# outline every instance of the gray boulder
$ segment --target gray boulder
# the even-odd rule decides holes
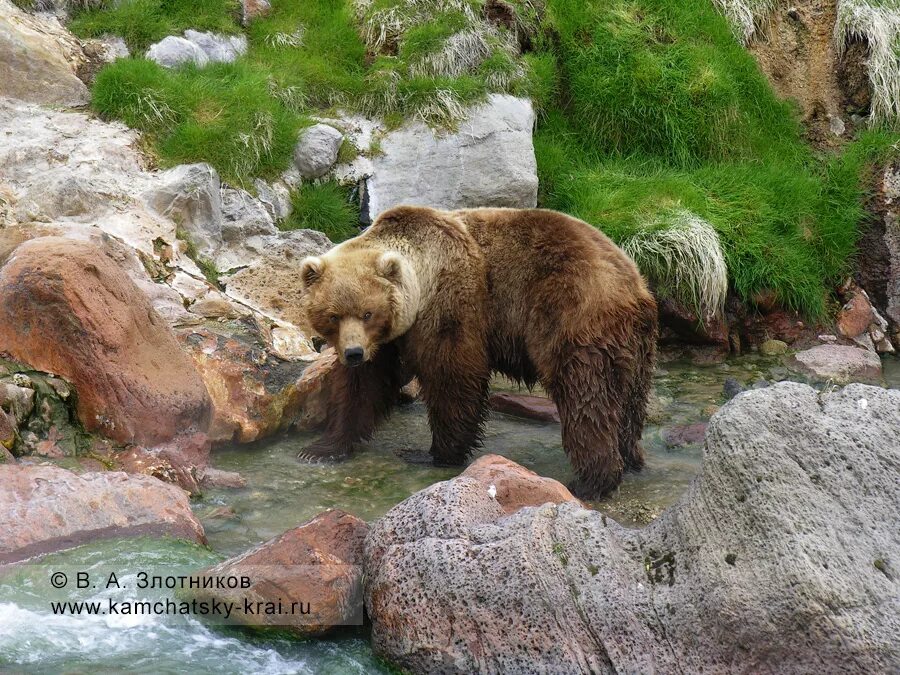
[[[866,349],[841,345],[826,344],[817,346],[794,354],[791,363],[792,367],[813,379],[844,384],[852,380],[860,380],[877,381],[881,376],[881,360],[875,352]]]
[[[343,138],[343,134],[330,125],[320,123],[301,130],[294,152],[294,163],[303,178],[316,178],[324,175],[335,165]]]
[[[491,95],[487,103],[472,110],[456,132],[436,132],[420,121],[410,123],[385,135],[381,142],[382,153],[373,158],[372,174],[366,181],[367,215],[371,220],[382,211],[400,204],[419,205],[450,209],[485,206],[528,208],[536,205],[538,182],[532,137],[535,115],[530,101],[506,95]]]
[[[681,500],[642,530],[626,529],[604,515],[572,503],[525,508],[507,517],[485,486],[465,476],[431,486],[400,504],[373,525],[366,544],[366,600],[375,651],[407,670],[432,673],[507,672],[582,673],[704,672],[855,673],[896,672],[900,669],[900,518],[896,507],[900,500],[900,391],[853,384],[826,396],[805,385],[787,382],[738,395],[712,418],[707,434],[703,470]]]
[[[217,172],[211,165],[204,163],[177,166],[160,174],[157,185],[145,195],[146,202],[154,211],[179,223],[185,234],[201,253],[208,255],[222,246],[222,227],[223,211],[220,179]]]
[[[150,46],[146,54],[146,58],[153,61],[166,68],[175,68],[187,64],[193,64],[199,67],[205,66],[209,61],[209,57],[199,45],[182,37],[174,36],[167,36],[161,41]]]
[[[209,62],[233,62],[240,56],[246,53],[248,46],[246,35],[219,35],[209,32],[201,32],[193,30],[185,30],[184,38],[198,46],[206,55]]]

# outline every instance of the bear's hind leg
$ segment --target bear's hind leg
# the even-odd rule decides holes
[[[349,367],[337,362],[328,377],[328,418],[323,436],[298,454],[298,459],[309,462],[344,459],[350,455],[355,443],[371,438],[378,423],[389,415],[393,404],[397,401],[400,388],[405,382],[395,345],[389,343],[381,348],[372,361],[355,367]]]
[[[576,496],[586,499],[597,499],[615,489],[620,484],[625,465],[620,449],[620,435],[625,403],[623,393],[623,369],[605,347],[597,345],[563,347],[560,351],[562,355],[555,371],[547,375],[545,385],[556,403],[560,414],[563,445],[577,476],[569,487]]]

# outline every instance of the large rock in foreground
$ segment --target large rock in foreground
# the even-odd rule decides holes
[[[193,591],[196,598],[234,603],[236,609],[229,619],[239,624],[256,627],[281,626],[300,636],[319,635],[336,626],[363,624],[362,588],[362,563],[364,542],[368,529],[365,522],[354,516],[339,510],[329,510],[307,522],[247,552],[202,572],[197,576],[208,579],[213,586],[216,578],[245,577],[251,581],[248,589],[218,589]],[[280,611],[267,614],[255,608],[266,608],[269,603]]]
[[[55,237],[46,237],[23,243],[0,270],[0,349],[39,370],[56,373],[75,385],[78,395],[78,414],[85,427],[118,442],[152,445],[170,440],[179,434],[207,430],[211,405],[207,391],[189,356],[179,346],[169,328],[151,306],[148,299],[103,247],[90,243]]]
[[[555,673],[676,672],[896,672],[900,667],[900,594],[898,588],[900,549],[900,481],[900,392],[855,384],[826,397],[802,384],[784,383],[739,395],[711,419],[703,470],[680,502],[643,530],[626,529],[602,514],[569,503],[523,509],[507,517],[482,484],[466,476],[431,486],[397,506],[373,526],[366,544],[366,604],[373,623],[373,644],[379,653],[412,672],[551,672]]]
[[[460,123],[458,131],[451,133],[436,132],[420,121],[410,123],[386,135],[381,142],[381,152],[372,160],[372,175],[366,180],[367,214],[371,220],[384,210],[402,204],[418,205],[449,209],[483,206],[510,207],[535,207],[538,183],[532,135],[536,115],[529,100],[494,93],[485,104],[469,111],[467,120]]]
[[[148,476],[131,476],[118,472],[86,473],[79,475],[54,466],[27,466],[12,464],[0,464],[0,511],[3,515],[3,526],[0,530],[0,564],[23,560],[39,555],[72,547],[99,538],[134,536],[170,536],[206,544],[203,527],[192,513],[187,495],[183,490]]]

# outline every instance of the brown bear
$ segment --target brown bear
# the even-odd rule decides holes
[[[644,461],[640,441],[655,355],[657,312],[655,302],[635,264],[606,236],[580,220],[550,210],[476,209],[450,212],[404,205],[382,213],[367,231],[320,256],[302,261],[302,312],[311,331],[335,347],[340,361],[330,381],[329,416],[324,436],[300,455],[307,459],[346,457],[356,442],[371,437],[378,422],[388,414],[401,386],[415,374],[420,382],[432,433],[431,455],[437,464],[460,465],[480,443],[486,414],[491,372],[498,372],[528,386],[540,382],[559,407],[563,445],[577,475],[572,492],[584,498],[598,498],[618,486],[624,470],[641,468]]]

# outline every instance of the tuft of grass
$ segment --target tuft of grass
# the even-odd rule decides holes
[[[872,99],[870,119],[874,125],[884,125],[900,130],[900,0],[839,0],[838,5],[838,14],[835,31],[839,47],[842,51],[852,40],[863,39],[868,45],[870,53],[867,64],[872,90]]]
[[[186,67],[173,72],[145,59],[123,59],[111,64],[97,76],[92,93],[92,106],[102,117],[120,119],[130,126],[150,133],[161,156],[167,165],[203,161],[211,163],[227,182],[237,185],[249,184],[255,176],[276,176],[288,165],[302,118],[270,95],[267,73],[244,62],[213,64],[201,69]]]
[[[316,183],[306,183],[292,194],[292,212],[286,220],[279,224],[279,228],[284,231],[303,229],[312,229],[324,233],[334,243],[343,241],[359,234],[359,205],[353,199],[351,190],[333,181],[325,181]]]
[[[169,35],[179,35],[187,29],[231,34],[239,32],[240,4],[237,0],[193,0],[189,3],[178,0],[85,0],[74,13],[69,29],[76,35],[83,38],[101,37],[106,34],[120,35],[133,53],[141,54],[152,44]]]
[[[712,226],[689,212],[677,210],[661,215],[659,220],[648,224],[623,241],[622,247],[651,281],[658,295],[674,298],[683,305],[694,310],[699,318],[709,320],[723,312],[728,289],[728,270],[718,235]]]

